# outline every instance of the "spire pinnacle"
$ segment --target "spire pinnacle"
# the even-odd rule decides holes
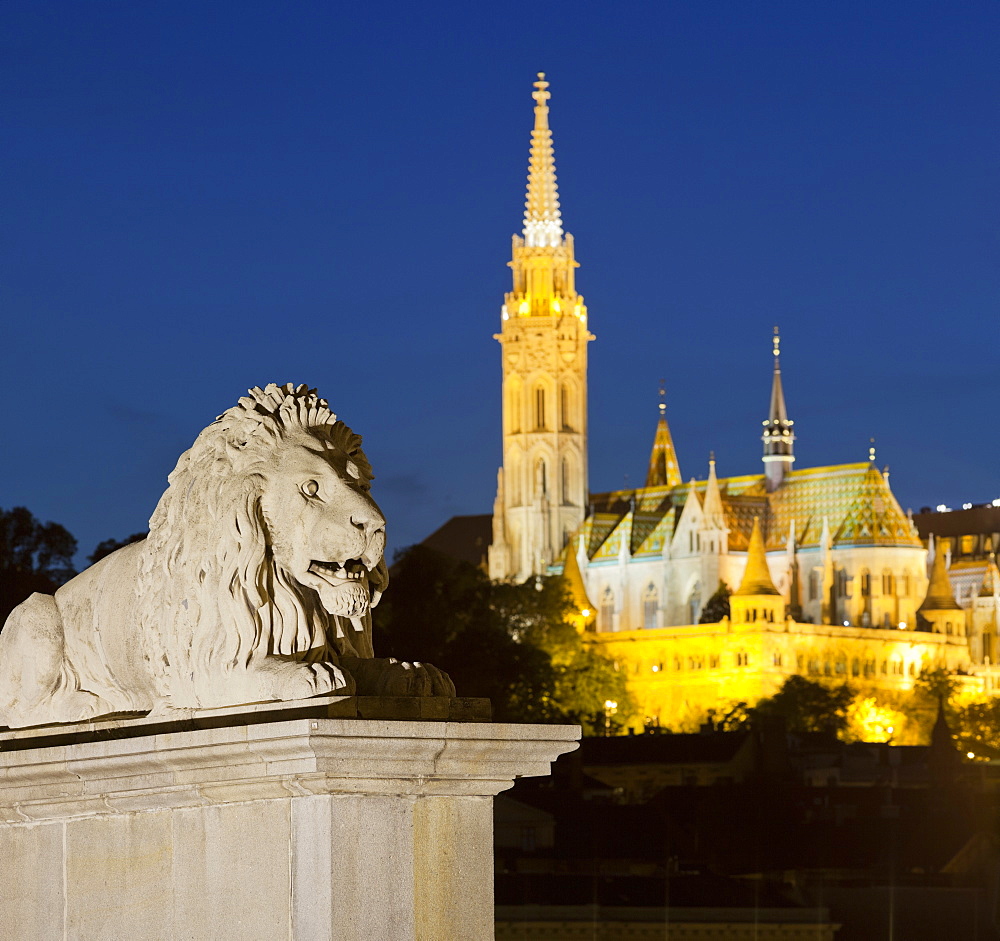
[[[563,237],[561,215],[559,207],[552,137],[548,122],[548,101],[551,96],[544,73],[540,72],[534,86],[534,126],[531,136],[528,179],[523,232],[525,245],[529,247],[556,247],[561,244]]]
[[[768,419],[763,422],[764,459],[766,475],[766,489],[771,492],[778,488],[794,462],[793,447],[795,436],[793,430],[794,421],[788,420],[782,384],[780,364],[780,337],[779,328],[775,325],[772,339],[773,369],[772,386]]]
[[[659,416],[648,468],[645,487],[676,487],[682,484],[682,480],[672,438],[666,418],[665,391],[664,381],[661,379],[658,393],[659,397],[658,408]]]
[[[874,465],[876,458],[875,437],[870,437],[869,441],[868,458],[869,462]]]

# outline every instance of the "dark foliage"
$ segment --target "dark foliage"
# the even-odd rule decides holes
[[[25,507],[16,507],[10,510],[0,509],[0,624],[4,622],[12,609],[34,592],[51,593],[75,574],[72,558],[77,548],[76,540],[65,528],[56,523],[39,521]]]
[[[699,618],[699,623],[716,623],[730,616],[730,601],[731,591],[728,585],[720,579],[718,587],[706,603]]]
[[[419,545],[400,553],[392,569],[389,589],[374,614],[374,640],[377,655],[432,662],[450,674],[460,695],[490,698],[497,721],[544,722],[577,722],[594,729],[603,721],[605,699],[618,701],[620,714],[626,712],[629,704],[623,677],[610,662],[590,651],[575,628],[564,619],[570,605],[560,579],[543,579],[521,585],[493,584],[478,568]]]

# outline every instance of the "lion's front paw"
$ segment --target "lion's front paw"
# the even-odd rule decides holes
[[[351,695],[354,691],[354,682],[339,667],[329,663],[284,663],[276,666],[272,688],[274,698],[283,701],[308,698],[333,693]]]
[[[455,696],[455,687],[447,673],[430,664],[418,662],[400,662],[392,658],[343,658],[342,662],[355,678],[359,695],[392,696]]]

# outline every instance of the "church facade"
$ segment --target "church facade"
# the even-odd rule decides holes
[[[598,644],[626,673],[645,719],[673,726],[731,699],[752,701],[773,693],[792,674],[849,680],[875,688],[907,690],[921,670],[937,666],[964,673],[970,693],[995,691],[1000,576],[988,571],[975,611],[966,611],[954,600],[941,552],[932,557],[891,491],[888,471],[877,468],[873,447],[866,461],[812,468],[796,468],[794,422],[789,419],[782,382],[778,328],[772,338],[769,410],[762,424],[762,466],[757,473],[719,479],[712,459],[703,480],[683,481],[662,398],[644,487],[590,495],[587,486],[587,345],[592,338],[582,297],[576,292],[573,239],[562,228],[549,117],[549,85],[540,74],[533,95],[535,104],[523,233],[513,238],[513,286],[501,309],[503,389],[503,466],[499,472],[487,568],[492,579],[523,580],[534,575],[565,571],[582,622]]]

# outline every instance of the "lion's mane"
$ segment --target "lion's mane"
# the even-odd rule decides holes
[[[139,632],[158,695],[167,701],[198,701],[194,678],[242,669],[255,658],[271,655],[303,660],[336,659],[336,645],[328,633],[342,634],[339,622],[324,610],[317,593],[297,582],[275,563],[267,538],[267,524],[261,506],[267,464],[288,440],[305,432],[347,454],[366,481],[372,479],[371,468],[361,448],[361,438],[339,421],[316,391],[305,386],[269,384],[265,389],[255,388],[201,432],[190,449],[180,457],[150,521],[150,532],[141,558],[138,584]]]

